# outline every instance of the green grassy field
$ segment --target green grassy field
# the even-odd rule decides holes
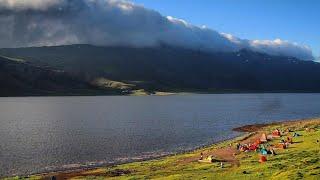
[[[288,123],[283,123],[274,125],[270,125],[259,129],[259,131],[248,133],[240,137],[191,152],[177,155],[170,156],[158,159],[131,163],[115,166],[77,172],[73,172],[56,174],[48,174],[29,177],[35,179],[47,178],[54,175],[59,179],[63,178],[74,179],[291,179],[320,179],[320,143],[316,141],[320,139],[320,119],[314,119],[312,120],[299,121]],[[288,127],[303,136],[293,138],[293,142],[288,149],[280,149],[276,150],[277,155],[274,156],[270,155],[267,156],[267,162],[263,163],[259,163],[259,154],[256,152],[243,152],[235,154],[235,159],[239,161],[240,165],[236,165],[226,162],[223,168],[220,167],[220,162],[212,163],[201,163],[196,160],[190,161],[187,159],[198,158],[201,152],[213,152],[218,149],[222,149],[230,145],[233,147],[235,143],[240,142],[254,134],[265,132],[271,132],[274,128],[279,128],[283,130]],[[304,131],[307,126],[316,130],[311,132]],[[278,143],[280,139],[274,139],[268,144],[274,144]]]
[[[316,143],[316,139],[320,137],[320,131],[313,133],[306,133],[303,131],[299,131],[299,133],[303,135],[295,140],[300,142],[292,145],[288,149],[279,151],[277,156],[268,156],[268,161],[262,165],[258,161],[259,157],[257,152],[242,153],[237,157],[240,161],[240,167],[233,167],[227,164],[224,168],[220,168],[220,163],[205,164],[197,162],[192,162],[188,164],[179,164],[179,158],[183,158],[189,155],[175,156],[159,160],[150,161],[123,165],[110,169],[106,169],[106,171],[111,171],[115,169],[126,169],[134,172],[132,174],[120,177],[115,177],[114,179],[120,178],[121,179],[146,179],[151,178],[160,179],[164,178],[169,179],[207,179],[205,178],[214,179],[258,179],[262,178],[269,179],[302,179],[300,178],[316,179],[320,179],[320,145]]]

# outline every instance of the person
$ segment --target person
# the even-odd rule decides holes
[[[291,130],[292,129],[288,128],[284,131],[287,133],[291,132]]]
[[[247,144],[244,145],[243,144],[240,148],[240,151],[243,152],[247,152],[249,149]]]
[[[220,167],[223,168],[223,162],[220,162]]]
[[[239,150],[240,148],[240,143],[237,143],[236,145],[236,149]]]
[[[299,134],[295,132],[294,131],[293,137],[297,137],[301,135]]]
[[[203,160],[203,153],[201,152],[200,156],[200,160]]]
[[[289,147],[289,143],[287,142],[284,143],[285,148],[283,149],[287,149]]]

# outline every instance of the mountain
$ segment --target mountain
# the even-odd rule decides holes
[[[143,89],[148,92],[159,91],[226,92],[320,92],[320,64],[312,61],[302,61],[293,57],[275,56],[255,52],[244,49],[238,52],[228,53],[219,52],[215,53],[210,53],[168,46],[149,48],[117,47],[100,47],[88,45],[70,45],[68,46],[42,47],[21,48],[13,49],[0,49],[1,55],[17,59],[21,59],[34,66],[45,68],[50,68],[65,72],[92,85],[105,89],[110,89],[125,91],[129,91]]]
[[[0,56],[0,96],[28,96],[51,95],[70,95],[93,94],[107,94],[107,91],[103,91],[98,88],[93,86],[88,83],[61,71],[43,67],[32,65],[20,59],[11,58]]]

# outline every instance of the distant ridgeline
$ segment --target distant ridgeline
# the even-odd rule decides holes
[[[143,90],[151,93],[155,91],[188,92],[320,92],[320,63],[299,60],[291,57],[273,56],[246,50],[230,53],[221,52],[209,53],[174,47],[164,46],[152,48],[112,47],[100,47],[88,45],[71,45],[65,46],[6,49],[0,49],[0,96],[39,95],[61,94],[65,95],[108,94],[126,94],[136,90]]]

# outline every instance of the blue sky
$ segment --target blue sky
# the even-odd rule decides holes
[[[132,2],[143,5],[148,8],[158,11],[165,16],[169,15],[174,17],[183,19],[195,25],[204,25],[218,31],[232,34],[241,38],[250,39],[274,39],[278,38],[311,46],[316,56],[320,56],[320,0],[234,0],[132,0]]]

